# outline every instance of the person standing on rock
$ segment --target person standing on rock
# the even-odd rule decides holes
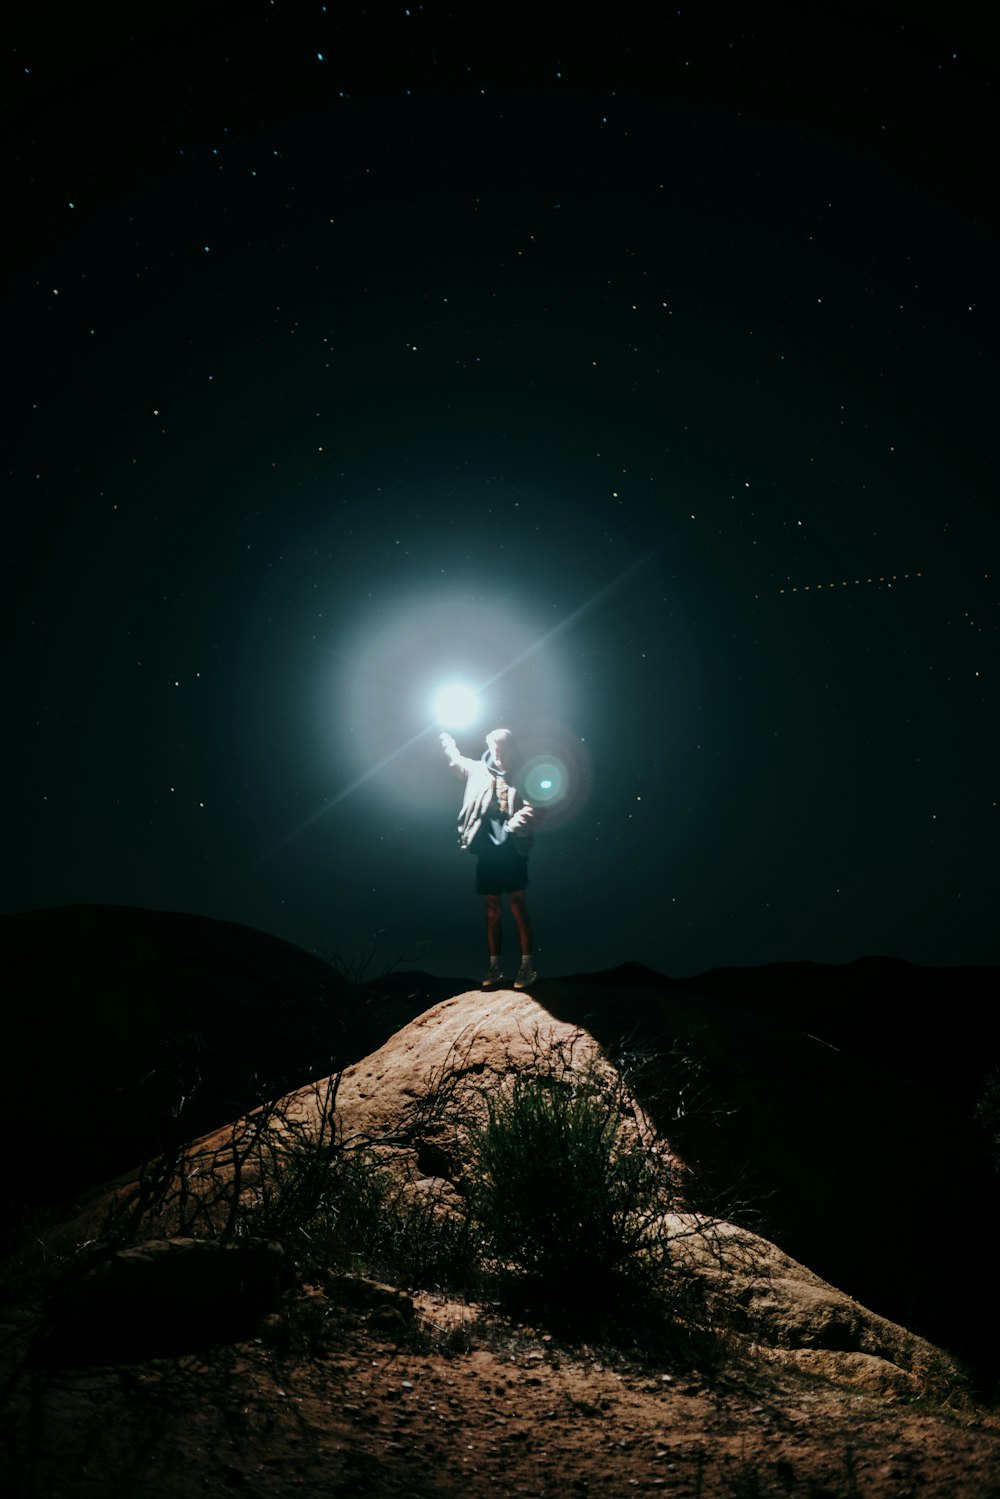
[[[491,989],[501,985],[502,895],[506,891],[520,942],[521,962],[512,987],[523,990],[537,979],[532,952],[532,928],[525,901],[528,878],[527,867],[537,810],[520,793],[511,778],[517,771],[516,749],[511,731],[498,727],[486,736],[486,750],[478,761],[462,755],[450,733],[439,735],[448,763],[465,777],[465,790],[458,821],[459,845],[477,858],[476,889],[485,899],[489,968],[481,987]]]

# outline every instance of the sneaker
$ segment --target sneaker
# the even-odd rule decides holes
[[[533,983],[537,978],[537,972],[528,962],[522,962],[514,981],[514,989],[524,989]]]
[[[504,976],[500,967],[491,965],[487,974],[482,981],[481,987],[484,989],[491,989],[497,987],[503,982]]]

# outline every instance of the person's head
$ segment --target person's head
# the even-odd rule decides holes
[[[514,743],[513,736],[510,730],[506,728],[497,728],[488,733],[485,740],[493,765],[500,770],[509,769],[514,759]]]

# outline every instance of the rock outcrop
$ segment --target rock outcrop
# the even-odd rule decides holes
[[[276,1126],[329,1138],[332,1102],[340,1140],[374,1148],[413,1190],[428,1192],[445,1207],[461,1205],[464,1131],[487,1097],[518,1071],[545,1072],[567,1081],[609,1066],[592,1034],[557,1018],[525,993],[474,991],[445,1000],[411,1022],[374,1052],[336,1078],[301,1088],[283,1099]],[[675,1261],[699,1276],[716,1315],[734,1335],[776,1357],[853,1386],[897,1393],[939,1388],[960,1378],[957,1366],[930,1344],[861,1305],[746,1228],[678,1212],[671,1219]],[[189,1191],[208,1194],[229,1182],[247,1120],[196,1141],[186,1162]],[[643,1132],[651,1127],[639,1101],[631,1101],[629,1125]],[[122,1201],[135,1189],[135,1180],[123,1179],[114,1189]],[[90,1206],[90,1229],[108,1202],[108,1194]],[[252,1172],[240,1179],[252,1191]]]
[[[109,1256],[67,1288],[49,1308],[50,1332],[42,1347],[47,1358],[60,1363],[136,1360],[189,1350],[253,1335],[266,1315],[274,1309],[291,1269],[282,1244],[247,1238],[224,1245],[212,1240],[175,1239],[147,1241]]]

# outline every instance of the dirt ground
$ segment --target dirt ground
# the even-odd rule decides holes
[[[24,1358],[28,1317],[4,1327],[0,1488],[12,1499],[166,1499],[237,1494],[283,1499],[291,1495],[390,1496],[424,1499],[590,1494],[612,1499],[650,1490],[688,1499],[778,1495],[804,1499],[904,1499],[985,1499],[1000,1495],[1000,1420],[976,1409],[952,1411],[846,1392],[816,1378],[745,1360],[707,1371],[638,1361],[586,1346],[561,1343],[547,1333],[429,1295],[417,1298],[414,1319],[403,1297],[348,1309],[316,1287],[298,1288],[256,1338],[181,1356],[99,1365]]]

